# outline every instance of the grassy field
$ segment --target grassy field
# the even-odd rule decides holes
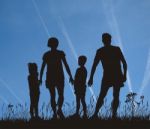
[[[22,105],[20,104],[14,105],[10,104],[2,106],[2,116],[0,120],[0,129],[53,129],[72,129],[70,128],[77,129],[150,129],[150,113],[149,106],[148,102],[144,102],[144,96],[140,96],[140,101],[136,102],[136,93],[129,93],[126,97],[126,102],[125,100],[124,105],[119,107],[118,112],[118,118],[116,119],[112,119],[111,116],[111,105],[107,105],[107,101],[106,99],[102,109],[100,110],[98,118],[91,119],[91,117],[94,111],[95,107],[94,101],[92,97],[91,98],[90,103],[91,104],[87,105],[88,111],[88,118],[84,119],[82,118],[83,112],[84,111],[80,110],[80,117],[72,116],[75,112],[75,103],[69,104],[64,102],[63,111],[66,117],[63,119],[52,119],[52,111],[49,104],[43,104],[39,110],[40,118],[38,119],[30,119],[29,110],[27,104]]]

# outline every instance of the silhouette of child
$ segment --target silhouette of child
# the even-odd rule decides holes
[[[81,101],[83,108],[84,113],[83,117],[87,118],[85,117],[87,117],[86,110],[85,96],[86,90],[86,85],[87,71],[84,65],[85,65],[87,59],[86,56],[80,56],[78,59],[78,63],[80,67],[78,68],[77,68],[74,80],[74,86],[76,98],[76,113],[77,117],[79,114],[80,105],[80,101]]]
[[[36,118],[40,117],[38,115],[38,107],[39,97],[40,93],[39,88],[38,71],[38,69],[36,63],[28,63],[28,67],[29,71],[28,80],[30,95],[30,112],[31,118]]]

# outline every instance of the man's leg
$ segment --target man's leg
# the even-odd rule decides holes
[[[117,110],[119,105],[119,96],[120,90],[120,86],[114,86],[113,89],[113,96],[112,109],[112,117],[115,118],[116,118],[117,114]]]
[[[63,112],[62,111],[62,107],[64,100],[64,83],[61,84],[57,86],[58,96],[58,112],[57,112],[60,117],[64,118]]]
[[[100,94],[97,102],[95,112],[93,116],[93,117],[97,117],[97,115],[99,111],[99,110],[102,106],[104,102],[104,99],[108,91],[109,87],[110,86],[104,85],[102,82]]]
[[[49,86],[49,90],[51,98],[51,106],[54,113],[54,117],[58,116],[57,115],[56,112],[56,108],[55,95],[55,86],[51,86],[53,85]]]

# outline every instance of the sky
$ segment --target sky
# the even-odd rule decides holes
[[[126,94],[132,91],[138,93],[139,96],[144,94],[146,101],[149,101],[150,79],[150,35],[149,37],[150,31],[149,27],[150,25],[150,1],[148,0],[98,0],[32,0],[0,0],[0,57],[1,61],[0,66],[0,104],[5,103],[29,103],[29,94],[27,78],[28,74],[28,69],[27,64],[30,62],[36,62],[38,65],[38,71],[40,71],[42,61],[42,57],[45,52],[49,50],[47,43],[48,38],[53,37],[57,37],[59,41],[59,45],[58,49],[65,51],[67,62],[69,64],[73,77],[78,66],[77,62],[77,58],[79,55],[83,55],[87,56],[87,60],[86,67],[88,71],[88,76],[89,76],[96,50],[103,46],[102,44],[101,37],[102,33],[107,32],[112,35],[112,44],[120,47],[124,54],[128,65],[128,77],[124,87],[121,89],[120,100],[123,104],[124,102]],[[94,77],[93,91],[96,98],[99,94],[102,74],[102,67],[100,63]],[[66,73],[65,88],[65,102],[71,103],[75,100],[72,88],[68,82],[68,77]],[[41,92],[40,97],[40,103],[44,102],[48,103],[50,98],[49,93],[45,86],[45,76],[43,76],[43,85],[39,88]],[[87,88],[86,101],[88,104],[91,96],[91,90]],[[111,88],[106,99],[112,100],[112,89]]]

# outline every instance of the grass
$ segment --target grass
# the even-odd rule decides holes
[[[0,121],[0,129],[14,129],[12,128],[19,129],[24,129],[22,128],[29,129],[44,129],[48,128],[51,129],[72,129],[70,128],[79,129],[77,128],[85,129],[83,128],[90,129],[109,129],[113,128],[118,129],[129,128],[133,129],[134,128],[138,129],[138,128],[142,129],[146,128],[149,129],[150,127],[150,113],[149,106],[148,102],[144,102],[144,96],[140,96],[140,101],[137,102],[136,99],[137,94],[135,93],[128,93],[126,97],[126,102],[125,100],[124,106],[120,107],[118,111],[118,118],[116,119],[112,119],[111,116],[111,105],[108,105],[106,99],[102,109],[101,109],[99,113],[99,117],[94,119],[90,118],[94,112],[95,106],[93,97],[91,97],[89,106],[88,104],[87,106],[88,112],[88,117],[87,119],[83,119],[79,117],[73,117],[72,115],[74,114],[75,110],[75,103],[70,104],[68,103],[64,103],[63,110],[64,113],[66,117],[65,119],[52,119],[52,111],[49,104],[43,103],[39,111],[40,117],[40,119],[35,119],[30,120],[29,110],[27,104],[22,105],[20,104],[14,105],[10,104],[2,106],[2,117]],[[80,116],[84,115],[82,110],[80,110],[80,111]]]

